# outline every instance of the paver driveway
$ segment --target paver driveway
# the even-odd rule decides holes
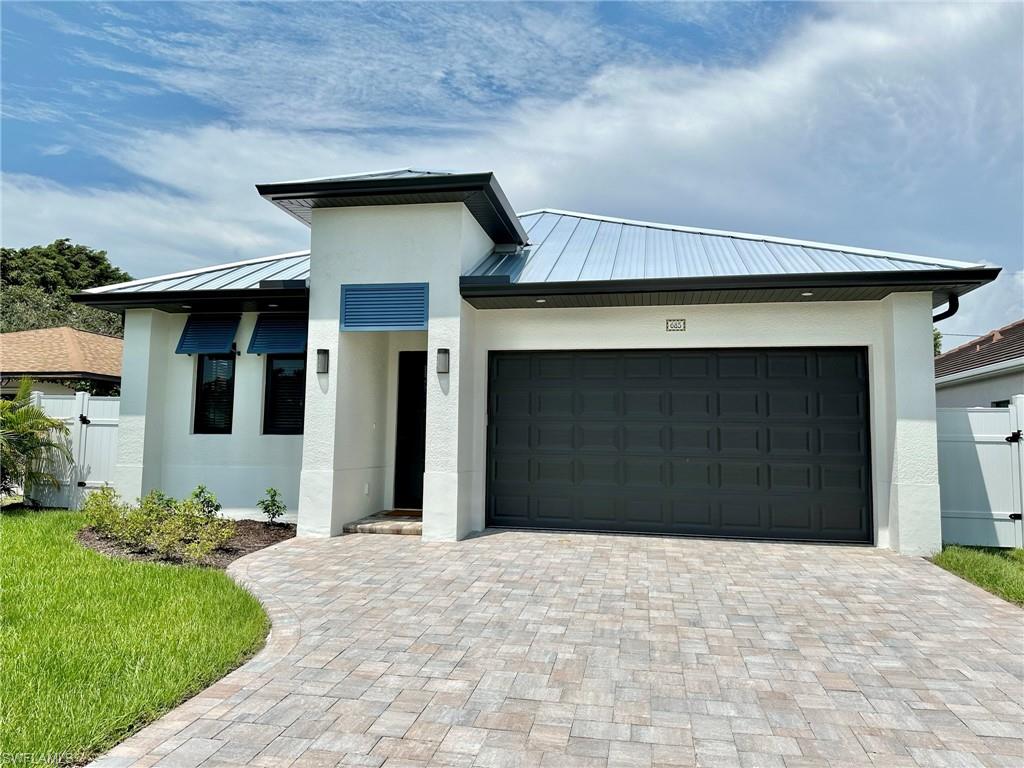
[[[232,571],[266,602],[275,626],[267,648],[252,661],[116,748],[100,765],[429,766],[1011,766],[1024,766],[1024,612],[921,560],[861,548],[554,533],[498,532],[458,543],[423,543],[415,536],[355,535],[326,540],[293,540],[237,561]]]

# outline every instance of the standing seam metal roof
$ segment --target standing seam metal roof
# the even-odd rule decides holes
[[[790,274],[876,272],[970,268],[980,266],[976,264],[740,233],[693,229],[547,209],[520,214],[520,219],[529,236],[530,243],[520,250],[496,249],[470,272],[470,276],[506,276],[514,283],[527,283]]]
[[[546,209],[518,215],[530,239],[527,247],[498,246],[469,272],[469,276],[508,277],[512,283],[531,283],[790,274],[867,273],[975,268],[982,265],[740,233],[696,229],[646,222],[639,222],[572,212]],[[92,289],[88,293],[121,293],[258,288],[262,280],[309,280],[310,252],[300,251],[159,276]]]

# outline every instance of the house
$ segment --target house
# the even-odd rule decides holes
[[[82,387],[105,395],[119,386],[121,377],[122,339],[65,327],[57,327],[0,334],[0,396],[11,397],[16,392],[22,378],[27,377],[33,379],[33,389],[48,394],[72,394]]]
[[[332,536],[353,520],[391,508],[421,508],[424,539],[454,541],[489,526],[848,542],[924,554],[940,547],[932,346],[933,310],[994,279],[999,268],[797,240],[675,226],[548,209],[516,214],[493,174],[397,171],[257,185],[260,196],[310,228],[310,249],[94,289],[77,297],[87,304],[125,312],[125,348],[117,487],[128,498],[156,487],[177,495],[206,482],[230,510],[250,510],[267,485],[277,487],[298,514],[299,535]]]
[[[1013,395],[1024,394],[1024,318],[1001,328],[997,329],[936,357],[934,363],[937,407],[1008,407]]]

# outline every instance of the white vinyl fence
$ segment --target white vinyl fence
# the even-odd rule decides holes
[[[947,543],[1003,547],[1024,547],[1024,524],[1021,519],[1024,512],[1024,441],[1021,436],[1024,429],[1024,395],[1013,396],[1009,408],[937,408],[938,451],[943,541]]]
[[[78,509],[90,489],[101,487],[111,482],[117,455],[117,442],[119,407],[119,397],[95,397],[83,392],[72,395],[50,395],[34,391],[33,402],[51,416],[62,419],[71,432],[71,449],[74,462],[58,489],[48,488],[30,489],[28,496],[44,506]]]

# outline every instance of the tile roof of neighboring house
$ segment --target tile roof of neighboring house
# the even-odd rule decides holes
[[[1024,360],[1024,318],[1003,327],[992,331],[944,353],[935,358],[935,373],[938,378],[1016,359]]]
[[[78,330],[67,327],[57,327],[0,334],[0,373],[3,377],[40,376],[67,378],[93,378],[120,379],[122,358],[122,339]]]

